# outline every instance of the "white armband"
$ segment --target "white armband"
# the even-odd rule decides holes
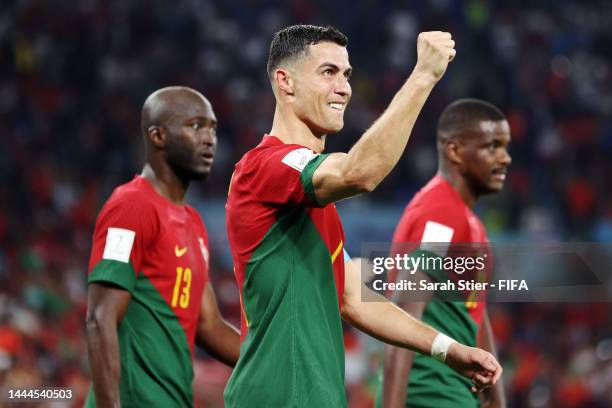
[[[456,342],[456,341],[442,333],[438,333],[432,344],[431,349],[431,356],[435,359],[441,362],[445,362],[447,353],[449,348],[452,344]]]

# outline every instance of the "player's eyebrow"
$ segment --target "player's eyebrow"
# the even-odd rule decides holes
[[[330,68],[337,72],[341,70],[339,66],[333,63],[329,62],[325,62],[321,64],[320,64],[318,68],[319,69],[326,67]],[[352,73],[352,68],[350,65],[343,71],[346,72],[349,74]]]
[[[192,122],[197,121],[204,123],[206,125],[208,125],[216,127],[218,123],[217,120],[209,117],[197,116],[188,119],[188,122]]]

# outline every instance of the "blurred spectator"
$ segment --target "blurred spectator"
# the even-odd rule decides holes
[[[456,39],[458,54],[441,83],[435,88],[416,126],[406,157],[378,190],[353,207],[361,210],[384,205],[400,215],[402,207],[435,169],[434,142],[435,119],[450,100],[469,96],[482,98],[504,108],[513,129],[512,164],[506,191],[478,208],[491,232],[500,239],[612,241],[612,189],[610,184],[612,141],[612,46],[612,4],[609,0],[597,2],[559,1],[501,2],[439,0],[419,3],[357,1],[311,2],[293,0],[280,7],[270,0],[182,1],[177,2],[8,0],[0,3],[0,133],[4,142],[0,155],[0,389],[24,386],[70,387],[77,396],[72,402],[79,407],[88,387],[84,330],[85,270],[96,213],[115,186],[130,179],[140,168],[139,110],[144,99],[152,90],[175,83],[201,89],[214,104],[220,122],[219,149],[212,178],[190,196],[197,207],[212,211],[213,278],[224,313],[238,319],[240,307],[223,238],[223,216],[208,203],[223,201],[235,161],[259,140],[272,116],[274,103],[265,71],[268,44],[273,32],[290,23],[335,24],[350,37],[354,95],[342,134],[328,138],[329,150],[346,150],[381,111],[415,63],[415,38],[419,31],[438,29],[451,31]],[[511,407],[603,407],[612,404],[612,320],[608,305],[513,304],[492,306]],[[352,407],[368,406],[373,392],[370,381],[378,364],[376,342],[353,332],[347,333],[347,379]],[[196,398],[212,407],[220,404],[219,394],[230,371],[209,362],[196,366],[196,383],[207,382]]]

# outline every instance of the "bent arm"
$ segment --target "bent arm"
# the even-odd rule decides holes
[[[386,343],[422,353],[429,354],[433,342],[438,333],[436,330],[418,320],[382,296],[374,292],[368,294],[375,301],[361,302],[361,295],[362,283],[359,275],[360,269],[359,264],[355,259],[345,263],[345,287],[343,300],[342,317],[355,327],[364,332]]]
[[[213,288],[210,283],[205,286],[196,334],[196,344],[204,349],[217,359],[230,366],[234,367],[240,355],[240,335],[238,330],[233,326],[223,319],[220,313]]]
[[[120,407],[119,388],[121,366],[120,365],[119,348],[117,332],[117,328],[124,316],[132,295],[127,291],[118,287],[99,283],[90,283],[88,287],[88,301],[86,319],[86,327],[89,359],[96,405],[100,407]]]
[[[502,369],[496,359],[489,353],[483,350],[463,345],[442,336],[433,328],[416,319],[406,312],[381,296],[373,292],[369,294],[375,301],[361,302],[361,295],[362,284],[359,274],[359,266],[353,261],[348,261],[345,267],[345,287],[343,299],[342,317],[355,327],[364,332],[386,343],[422,353],[428,355],[436,355],[451,368],[464,376],[472,379],[473,384],[472,391],[476,392],[495,384],[501,375]],[[433,351],[434,340],[441,340],[445,345],[441,357],[437,345]]]
[[[313,185],[318,203],[323,205],[362,193],[372,191],[389,173],[399,160],[410,137],[412,129],[421,110],[432,89],[443,74],[449,61],[455,56],[454,43],[449,33],[432,32],[419,34],[418,47],[418,62],[413,72],[397,93],[385,111],[363,135],[347,154],[333,153],[318,167],[313,176]]]

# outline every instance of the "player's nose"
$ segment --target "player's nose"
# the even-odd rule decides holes
[[[350,84],[347,78],[343,77],[341,77],[336,83],[334,89],[334,93],[335,93],[342,96],[347,98],[347,99],[351,97],[352,91]]]
[[[503,151],[499,160],[500,164],[502,164],[505,166],[507,166],[511,164],[512,160],[512,158],[508,151],[505,149],[503,149]]]
[[[209,147],[215,147],[217,143],[217,138],[215,129],[210,128],[203,131],[201,140],[203,144]]]

